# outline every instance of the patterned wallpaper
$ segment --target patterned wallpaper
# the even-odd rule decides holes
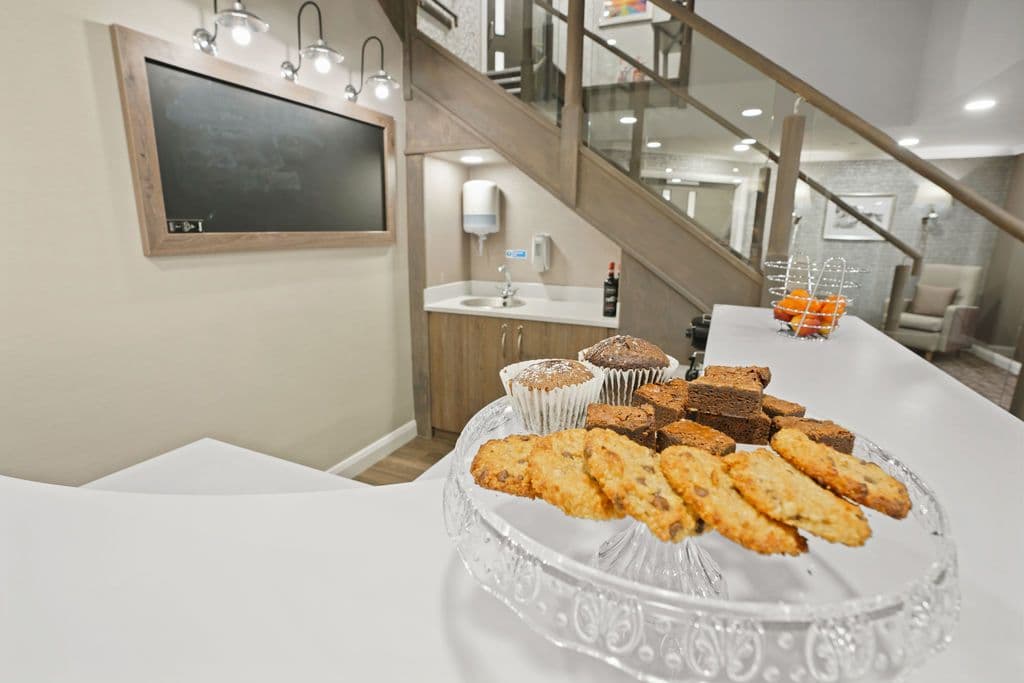
[[[872,272],[862,277],[861,289],[852,312],[874,325],[881,325],[884,301],[889,295],[894,267],[903,262],[902,253],[887,243],[879,241],[863,242],[824,240],[822,236],[825,214],[825,199],[812,192],[811,206],[796,208],[803,216],[796,242],[796,251],[802,251],[818,262],[830,256],[844,256],[850,264],[868,267]],[[801,169],[837,194],[852,193],[880,193],[896,195],[891,232],[914,248],[921,248],[921,220],[927,208],[913,204],[922,178],[893,160],[805,163]],[[958,202],[940,217],[938,225],[928,238],[925,262],[987,266],[990,262],[997,228]],[[979,159],[942,160],[933,162],[990,200],[1004,205],[1013,165],[1012,156]]]
[[[485,3],[480,0],[441,0],[439,1],[458,15],[458,26],[450,30],[429,15],[422,11],[419,12],[417,26],[426,35],[439,43],[461,59],[477,70],[483,70],[482,58],[483,48],[483,15]]]

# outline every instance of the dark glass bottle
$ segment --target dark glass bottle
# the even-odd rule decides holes
[[[609,271],[607,279],[604,281],[603,292],[603,315],[606,317],[615,317],[617,314],[618,292],[618,279],[615,274],[615,262],[609,263]]]

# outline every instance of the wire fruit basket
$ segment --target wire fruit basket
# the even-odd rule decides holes
[[[843,257],[830,257],[821,264],[812,263],[806,255],[795,255],[784,261],[769,261],[765,263],[766,276],[772,284],[769,288],[774,319],[780,324],[780,333],[799,339],[828,339],[839,326],[841,320],[855,300],[853,295],[859,287],[858,275],[866,273],[866,269],[851,267]]]

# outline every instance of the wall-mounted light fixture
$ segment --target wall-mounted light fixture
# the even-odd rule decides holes
[[[318,4],[312,0],[308,0],[300,6],[297,17],[297,44],[299,48],[299,54],[298,65],[285,60],[281,65],[281,71],[282,77],[290,81],[295,81],[305,59],[313,62],[314,69],[318,72],[324,74],[328,73],[334,64],[340,64],[344,59],[343,55],[329,46],[325,43],[321,9]],[[318,24],[318,38],[315,42],[303,47],[302,36],[302,13],[309,5],[316,9]]]
[[[940,231],[939,220],[942,214],[950,210],[952,206],[952,196],[946,191],[930,181],[924,181],[918,188],[915,196],[914,205],[921,207],[924,211],[921,221],[921,234],[919,250],[922,254],[926,253],[929,234]]]
[[[376,36],[369,36],[362,45],[359,85],[358,89],[350,83],[345,89],[345,99],[355,103],[365,86],[371,86],[375,97],[380,100],[387,99],[392,91],[400,87],[398,82],[384,70],[384,49],[382,41]],[[364,79],[365,71],[365,53],[367,44],[375,40],[379,47],[380,61],[380,68],[378,72]]]
[[[234,42],[242,46],[248,45],[251,41],[253,33],[261,33],[269,31],[269,24],[247,10],[242,2],[233,2],[231,8],[220,11],[217,0],[213,0],[215,23],[213,34],[202,27],[196,29],[192,35],[193,47],[207,54],[216,55],[218,51],[216,41],[220,26],[228,31]]]

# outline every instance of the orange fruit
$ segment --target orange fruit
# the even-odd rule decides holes
[[[806,337],[815,334],[822,323],[820,316],[816,314],[805,314],[795,316],[790,322],[790,327],[795,334],[800,337]]]
[[[785,300],[779,302],[774,308],[774,318],[777,320],[785,321],[787,322],[791,320],[792,314],[785,310],[786,307],[784,306]]]

